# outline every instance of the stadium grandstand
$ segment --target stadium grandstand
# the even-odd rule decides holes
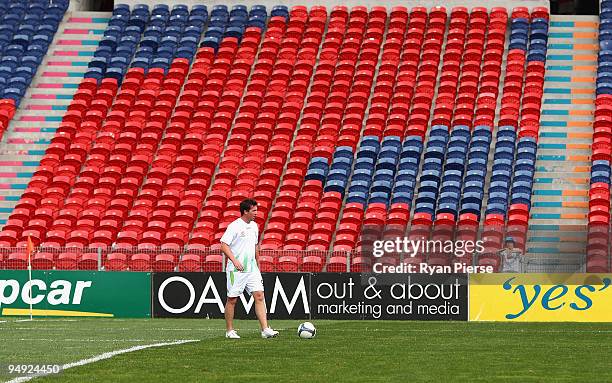
[[[486,253],[466,256],[456,261],[501,269],[497,251],[510,236],[524,255],[525,271],[610,272],[610,200],[612,133],[612,1],[603,0],[599,17],[551,15],[548,2],[466,2],[407,2],[385,5],[327,5],[211,3],[115,4],[112,12],[84,12],[66,0],[0,1],[0,269],[27,269],[29,255],[34,270],[222,271],[224,264],[219,241],[228,224],[240,216],[238,206],[245,197],[258,200],[262,271],[367,271],[372,261],[362,255],[362,232],[369,227],[385,227],[383,235],[407,235],[413,238],[484,240]],[[409,259],[388,259],[392,265],[404,261],[446,265],[456,260],[445,254],[430,254]]]

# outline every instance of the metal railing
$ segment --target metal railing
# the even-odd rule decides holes
[[[111,271],[183,271],[208,272],[225,271],[226,258],[218,248],[153,248],[141,249],[133,247],[84,248],[56,247],[48,248],[38,247],[34,249],[28,260],[28,249],[23,248],[0,248],[0,269],[27,269],[30,261],[33,270],[88,270]],[[294,272],[299,271],[317,272],[328,271],[350,271],[351,259],[357,257],[358,252],[336,251],[294,250],[260,250],[260,267],[262,271]],[[344,257],[346,262],[327,270],[328,259]]]
[[[106,248],[42,247],[34,248],[28,261],[28,250],[24,247],[0,248],[0,269],[27,269],[30,261],[33,270],[96,270],[100,271],[217,272],[225,270],[226,260],[219,248],[200,247],[196,248],[165,248],[111,247]],[[473,255],[462,258],[445,258],[438,253],[434,259],[431,255],[415,259],[405,255],[387,255],[382,258],[376,258],[359,250],[345,251],[289,250],[261,250],[259,262],[262,272],[371,272],[375,263],[393,266],[426,262],[433,264],[452,264],[458,262],[471,266],[480,265],[490,265],[493,271],[503,271],[501,256],[494,253]],[[581,272],[585,272],[584,257],[568,259],[560,257],[533,257],[526,255],[521,260],[521,272]]]

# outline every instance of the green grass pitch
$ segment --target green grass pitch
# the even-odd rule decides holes
[[[56,376],[37,378],[32,382],[248,382],[339,382],[352,381],[385,382],[598,382],[612,381],[612,324],[580,324],[574,323],[546,324],[375,321],[314,321],[318,331],[316,339],[302,340],[296,336],[297,320],[271,322],[281,333],[277,339],[260,339],[256,321],[236,321],[242,340],[228,340],[224,338],[224,324],[222,320],[172,319],[138,320],[104,319],[42,319],[18,322],[13,318],[0,318],[0,361],[3,365],[0,382],[16,378],[6,374],[6,363],[63,364],[134,346],[190,339],[199,340],[192,343],[135,351],[83,366],[69,369]]]

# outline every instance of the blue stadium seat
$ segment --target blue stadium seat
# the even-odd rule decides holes
[[[373,173],[373,169],[355,169],[352,176],[351,180],[354,181],[367,181],[369,182],[372,178]]]
[[[369,198],[368,203],[383,203],[387,205],[389,204],[389,200],[390,194],[386,192],[372,192]]]
[[[330,180],[328,176],[324,190],[324,192],[336,192],[341,193],[342,196],[344,196],[348,182],[346,180],[342,180],[334,179]]]
[[[306,181],[311,180],[318,180],[322,182],[325,182],[327,171],[324,169],[312,168],[314,169],[308,169],[307,174],[306,172],[305,179]]]
[[[366,205],[367,201],[367,193],[365,192],[349,192],[347,198],[347,203],[360,203],[364,205]]]
[[[374,169],[375,158],[369,157],[357,157],[356,161],[355,162],[355,169],[368,169],[373,171]]]
[[[419,193],[424,192],[431,193],[437,195],[439,186],[439,182],[433,181],[434,180],[430,180],[426,181],[421,181],[421,183],[419,189]]]
[[[334,169],[332,168],[328,173],[327,177],[327,181],[334,180],[338,180],[347,181],[349,176],[349,171],[347,168],[346,170],[342,169]]]
[[[216,51],[218,50],[220,41],[218,37],[205,37],[200,44],[200,47],[208,47],[212,48]]]
[[[407,180],[415,180],[418,173],[418,168],[413,168],[409,169],[400,169],[397,174],[396,181]]]
[[[369,191],[371,184],[371,179],[367,180],[356,180],[353,178],[350,183],[349,190],[350,192],[357,191],[362,192],[367,194]]]
[[[413,196],[413,192],[395,191],[392,195],[391,203],[393,204],[398,203],[405,203],[409,204],[412,203]]]
[[[379,157],[375,167],[377,170],[380,169],[386,169],[395,170],[397,165],[397,157],[393,158],[386,157],[382,158]]]

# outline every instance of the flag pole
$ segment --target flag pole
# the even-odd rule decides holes
[[[30,321],[34,320],[33,319],[32,290],[32,272],[31,257],[33,249],[33,244],[31,240],[30,236],[28,236],[27,242],[28,262],[29,283],[28,281],[29,288],[29,311]]]

